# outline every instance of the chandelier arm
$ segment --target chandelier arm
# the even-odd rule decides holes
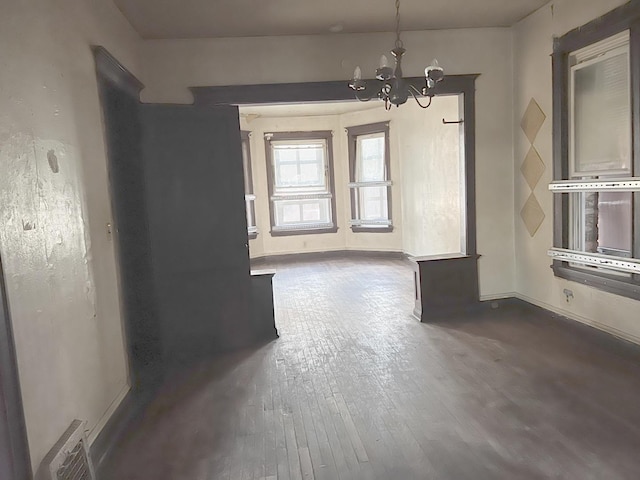
[[[422,105],[415,93],[414,91],[415,89],[416,88],[411,85],[410,85],[408,90],[411,94],[418,105],[423,109],[428,109],[431,104],[433,96],[428,96],[429,100],[428,104],[426,105]]]
[[[419,90],[412,84],[408,82],[407,83],[408,89],[418,95],[423,96],[424,96],[422,92]]]
[[[356,99],[361,102],[366,102],[370,101],[373,97],[373,95],[371,95],[368,97],[362,97],[356,90],[355,95]]]

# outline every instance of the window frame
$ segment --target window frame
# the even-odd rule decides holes
[[[392,192],[391,175],[389,134],[390,130],[390,121],[386,121],[363,125],[359,125],[346,128],[348,143],[349,171],[349,182],[351,213],[351,221],[360,220],[356,217],[358,210],[358,203],[357,192],[358,188],[350,185],[357,182],[356,176],[357,168],[357,145],[358,137],[368,135],[382,133],[384,134],[385,144],[384,160],[385,168],[385,182],[390,182],[387,186],[387,218],[389,225],[383,226],[351,225],[352,232],[357,233],[389,233],[393,231],[392,198]]]
[[[241,130],[241,140],[243,159],[244,180],[245,192],[245,207],[247,214],[247,231],[249,240],[256,239],[259,232],[257,228],[256,210],[255,206],[256,202],[256,198],[253,181],[251,151],[250,140],[251,132],[249,131]],[[253,219],[253,225],[249,225],[249,217]],[[243,157],[246,151],[246,158]]]
[[[264,135],[269,199],[270,225],[270,234],[274,237],[317,234],[336,233],[338,229],[336,219],[336,199],[334,179],[333,144],[333,132],[329,130],[319,131],[266,132]],[[275,209],[274,180],[274,164],[272,142],[301,141],[314,141],[321,140],[325,142],[326,148],[326,170],[328,193],[330,194],[331,226],[305,228],[301,227],[279,228],[275,225]]]
[[[640,2],[632,1],[581,27],[575,29],[554,41],[554,51],[552,56],[553,90],[553,175],[554,183],[571,183],[570,134],[570,55],[574,52],[614,36],[626,30],[630,31],[629,44],[631,102],[631,139],[632,171],[636,178],[640,175]],[[552,268],[555,276],[587,285],[611,293],[640,300],[640,274],[632,274],[625,277],[612,271],[589,269],[573,264],[561,255],[556,256],[559,250],[570,250],[571,206],[568,190],[554,190],[552,183],[554,211],[553,249],[550,253],[553,259]],[[640,191],[635,190],[632,206],[633,210],[632,257],[636,260],[640,259]]]

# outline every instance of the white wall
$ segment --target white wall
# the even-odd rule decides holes
[[[464,228],[462,187],[464,180],[461,176],[461,169],[460,132],[461,126],[456,124],[444,125],[441,120],[454,121],[459,119],[458,96],[435,97],[431,106],[426,112],[415,106],[411,109],[406,110],[406,114],[397,117],[396,127],[400,132],[400,152],[402,163],[403,211],[403,228],[404,250],[408,253],[416,256],[463,252],[462,235]]]
[[[513,29],[514,37],[514,163],[516,256],[517,275],[516,290],[521,297],[541,306],[640,343],[639,302],[613,295],[575,283],[556,278],[550,268],[551,261],[546,252],[553,242],[553,217],[552,196],[547,187],[552,178],[552,102],[551,55],[553,48],[553,36],[559,36],[626,2],[619,0],[556,0],[517,24]],[[520,167],[529,147],[529,143],[520,127],[520,121],[532,96],[539,103],[547,118],[534,144],[547,166],[543,176],[535,190],[535,194],[544,210],[546,217],[537,234],[531,238],[518,214],[531,191],[520,173]],[[572,290],[575,298],[567,304],[563,291],[564,287]]]
[[[114,247],[105,225],[112,221],[107,185],[105,150],[91,44],[104,45],[128,67],[137,70],[137,36],[111,3],[100,0],[31,0],[3,2],[0,20],[0,244],[15,338],[29,445],[34,469],[75,417],[87,420],[92,439],[128,388],[127,369],[124,351]],[[56,156],[59,172],[53,170]]]
[[[405,32],[403,38],[407,52],[403,66],[407,76],[423,75],[424,66],[434,57],[438,58],[448,74],[480,73],[477,83],[476,98],[477,116],[476,161],[478,248],[480,255],[480,290],[483,297],[504,295],[514,291],[515,265],[514,249],[512,83],[511,31],[506,28]],[[143,101],[187,102],[193,100],[186,87],[193,86],[317,81],[350,78],[357,62],[365,72],[373,72],[381,53],[386,52],[393,46],[393,34],[344,34],[315,36],[181,40],[155,40],[142,42],[141,55],[144,61],[142,78],[147,87],[143,92]]]

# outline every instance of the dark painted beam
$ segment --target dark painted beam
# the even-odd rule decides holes
[[[338,81],[293,83],[240,85],[190,87],[196,105],[224,105],[229,104],[236,105],[282,103],[304,103],[315,102],[356,101],[353,90],[349,88],[347,79]],[[435,95],[454,94],[460,93],[471,86],[478,75],[456,75],[446,76],[442,82],[438,83],[434,91]],[[405,79],[421,90],[426,80],[422,77],[412,77]],[[371,79],[366,82],[370,86],[379,84],[378,80]]]
[[[124,92],[134,97],[138,100],[140,91],[144,88],[144,85],[102,46],[91,46],[94,56],[97,76],[105,81],[110,83]]]

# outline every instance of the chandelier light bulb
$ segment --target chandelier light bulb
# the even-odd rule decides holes
[[[358,66],[356,66],[354,71],[353,78],[354,81],[358,81],[361,80],[362,76],[361,68]]]
[[[388,59],[386,55],[383,54],[380,59],[379,68],[384,68],[389,67]]]
[[[425,68],[425,77],[429,77],[429,73],[433,70],[441,70],[441,68],[437,59],[434,59],[430,65]]]

